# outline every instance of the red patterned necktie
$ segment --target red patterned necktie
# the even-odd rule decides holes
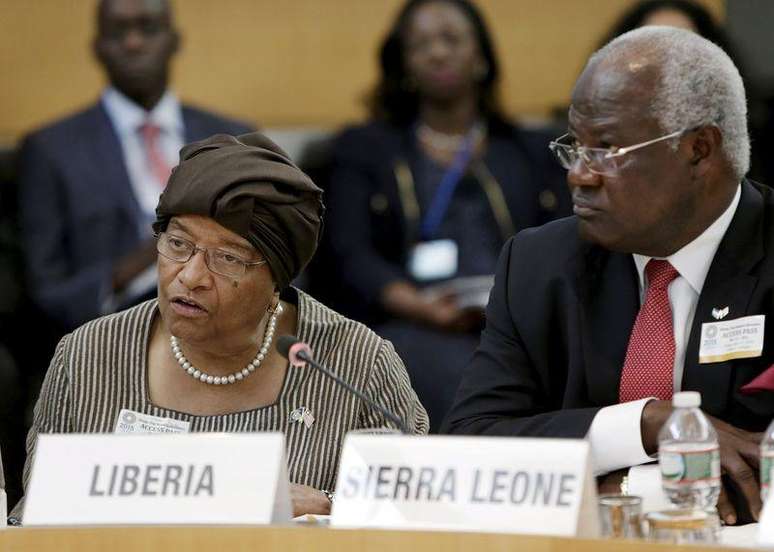
[[[656,397],[663,400],[671,400],[673,392],[673,376],[675,349],[672,315],[668,294],[668,286],[680,274],[668,261],[651,259],[646,266],[648,285],[646,296],[637,316],[630,338],[620,382],[619,395],[620,402],[632,401],[648,397]]]
[[[147,162],[151,172],[156,179],[160,187],[165,187],[171,172],[171,168],[165,161],[160,148],[159,142],[160,128],[151,122],[147,122],[140,126],[140,131],[142,136]]]

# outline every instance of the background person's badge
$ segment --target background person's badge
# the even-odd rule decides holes
[[[428,281],[454,277],[457,273],[458,267],[458,247],[455,241],[447,239],[417,243],[410,251],[408,261],[408,272],[418,281]]]

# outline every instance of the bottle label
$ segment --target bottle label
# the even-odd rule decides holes
[[[761,456],[760,465],[761,489],[767,489],[770,487],[772,478],[772,470],[774,467],[774,451],[765,453]]]
[[[688,485],[702,486],[711,485],[719,481],[720,477],[720,462],[719,447],[696,450],[676,450],[660,451],[659,458],[663,487],[676,488]]]

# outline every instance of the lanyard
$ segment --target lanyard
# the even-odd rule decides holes
[[[431,240],[436,233],[445,215],[457,186],[464,174],[473,152],[476,133],[472,129],[466,137],[461,147],[455,156],[451,165],[444,174],[431,202],[430,206],[420,226],[420,240],[425,241]]]

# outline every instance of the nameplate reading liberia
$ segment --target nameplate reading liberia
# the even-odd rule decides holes
[[[291,511],[283,435],[279,433],[254,433],[250,434],[103,434],[52,434],[39,436],[24,512],[24,525],[139,524],[265,524],[290,520]]]
[[[353,435],[346,438],[342,455],[331,522],[335,526],[521,533],[567,536],[597,536],[598,530],[596,491],[589,467],[590,451],[587,441],[554,439],[386,436],[382,435]]]

